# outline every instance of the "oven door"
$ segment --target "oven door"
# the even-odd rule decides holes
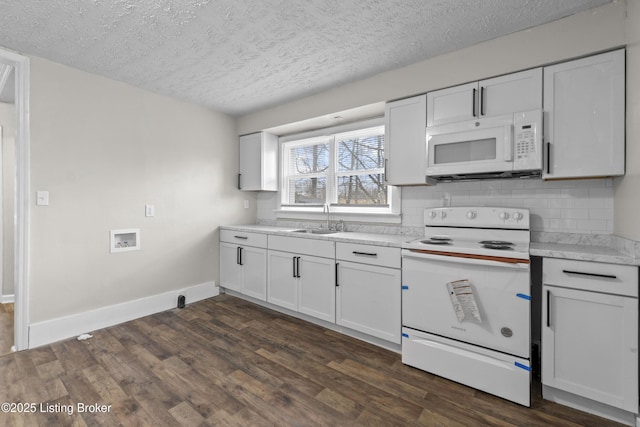
[[[402,280],[402,310],[403,326],[529,359],[530,339],[530,277],[528,259],[519,264],[484,259],[464,258],[418,253],[405,249],[403,253]],[[452,298],[452,282],[463,281],[469,285],[465,293]],[[476,307],[478,312],[467,316],[460,316],[460,304],[467,309]]]
[[[502,116],[494,118],[482,119],[473,121],[437,126],[427,129],[427,176],[442,176],[481,173],[508,172],[513,170],[513,152],[512,148],[513,116]]]

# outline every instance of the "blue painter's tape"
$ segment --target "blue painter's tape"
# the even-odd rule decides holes
[[[409,335],[405,333],[402,333],[402,337],[407,338],[409,338]]]
[[[531,296],[525,294],[519,293],[515,295],[518,297],[526,300],[531,300]]]
[[[520,363],[518,362],[514,362],[514,365],[518,367],[527,371],[531,371],[531,367],[528,366]]]
[[[400,288],[403,290],[408,290],[409,288],[409,286],[404,285]]]

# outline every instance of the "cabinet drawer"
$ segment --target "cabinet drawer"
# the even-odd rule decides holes
[[[242,245],[264,248],[268,247],[267,246],[267,234],[248,232],[244,232],[228,230],[220,230],[220,241]]]
[[[335,243],[332,241],[307,238],[291,237],[275,235],[268,235],[268,249],[272,250],[276,250],[293,253],[329,258],[335,258]]]
[[[336,259],[341,260],[374,265],[384,267],[401,268],[401,252],[400,248],[384,247],[380,246],[359,244],[343,243],[338,242],[336,245]]]
[[[576,289],[636,297],[638,296],[638,267],[632,266],[562,259],[544,258],[543,263],[543,284]]]

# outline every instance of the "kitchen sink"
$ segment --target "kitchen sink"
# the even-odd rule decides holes
[[[319,228],[317,229],[305,229],[293,230],[292,232],[297,233],[301,233],[320,234],[331,234],[340,233],[340,231],[336,230],[332,230],[324,228]]]

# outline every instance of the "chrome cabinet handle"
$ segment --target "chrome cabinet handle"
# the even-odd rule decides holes
[[[338,279],[339,263],[335,263],[335,286],[338,287],[339,287]]]
[[[484,108],[484,87],[481,87],[480,90],[480,98],[479,102],[480,106],[480,114],[481,116],[485,115]]]

